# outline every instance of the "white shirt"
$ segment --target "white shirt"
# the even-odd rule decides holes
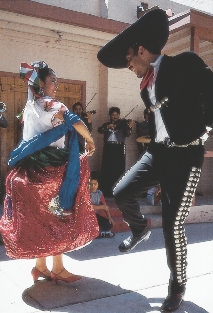
[[[23,140],[27,141],[35,136],[48,130],[63,122],[53,117],[60,109],[63,104],[57,101],[51,101],[51,98],[46,97],[46,99],[42,98],[35,101],[28,100],[25,107],[24,112],[24,121],[23,136]],[[64,148],[65,144],[65,135],[56,141],[49,145],[55,147]],[[47,109],[46,106],[50,102],[51,102],[51,107]]]
[[[156,130],[156,136],[155,141],[158,142],[163,141],[166,137],[170,137],[169,136],[162,118],[160,109],[159,108],[154,111]],[[153,78],[148,84],[147,89],[151,103],[154,105],[156,104],[155,87],[155,83],[159,68],[161,61],[163,56],[161,54],[154,63],[150,63],[150,64],[154,69],[154,74]]]

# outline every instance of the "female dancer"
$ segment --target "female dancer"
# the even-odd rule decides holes
[[[94,142],[88,130],[78,116],[70,112],[64,104],[55,99],[56,92],[58,87],[56,74],[42,61],[29,64],[21,63],[20,75],[28,84],[28,99],[23,114],[23,139],[21,143],[10,155],[9,166],[16,166],[8,175],[6,181],[6,194],[4,202],[4,213],[0,223],[0,230],[2,234],[7,254],[12,258],[36,258],[36,264],[31,273],[35,282],[40,277],[50,280],[72,282],[82,278],[69,272],[64,268],[62,253],[84,245],[98,236],[98,227],[95,215],[91,205],[88,183],[90,173],[86,155],[92,155],[95,149]],[[77,135],[76,131],[86,139],[86,153],[79,157]],[[46,256],[53,256],[52,272],[47,267]],[[65,135],[70,132],[68,149],[64,147]]]

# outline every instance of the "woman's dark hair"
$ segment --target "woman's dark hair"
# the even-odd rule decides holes
[[[73,112],[74,110],[77,106],[80,106],[82,109],[83,111],[83,105],[79,102],[77,102],[73,104],[72,108]]]
[[[38,77],[41,81],[45,82],[46,77],[47,77],[52,74],[56,74],[55,73],[52,69],[48,67],[43,67],[45,68],[40,68],[38,71]],[[36,85],[37,86],[33,86],[34,92],[37,95],[39,95],[40,87]]]
[[[120,109],[117,107],[111,107],[109,110],[109,115],[110,115],[115,112],[119,114],[120,116]]]
[[[55,74],[55,73],[52,69],[48,67],[44,67],[44,68],[39,69],[38,74],[39,79],[43,81],[44,82],[47,76],[52,75],[50,74]]]

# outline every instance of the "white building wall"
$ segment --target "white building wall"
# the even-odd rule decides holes
[[[58,7],[84,13],[93,15],[98,16],[107,17],[107,6],[105,2],[105,0],[30,0],[32,1]]]

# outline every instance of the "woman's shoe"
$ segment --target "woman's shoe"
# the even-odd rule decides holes
[[[57,284],[60,280],[61,281],[68,283],[69,283],[82,279],[82,277],[77,275],[71,274],[71,276],[65,278],[59,275],[64,271],[65,271],[65,267],[61,272],[57,274],[51,271],[51,276],[52,280],[54,280]]]
[[[42,277],[43,278],[47,280],[52,280],[51,275],[47,275],[44,273],[48,270],[47,269],[42,272],[40,271],[35,267],[34,267],[31,272],[34,282],[38,280],[38,278]]]

